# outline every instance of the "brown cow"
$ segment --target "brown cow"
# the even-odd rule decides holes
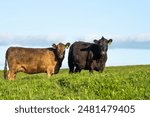
[[[4,71],[4,77],[6,80],[7,74],[7,61],[8,63],[9,68],[8,79],[10,80],[14,80],[15,76],[17,72],[24,72],[29,74],[40,73],[47,73],[49,77],[53,74],[54,74],[58,73],[63,61],[65,53],[65,48],[68,48],[70,44],[70,43],[65,44],[59,43],[58,45],[54,44],[53,45],[52,44],[53,48],[29,48],[15,47],[11,47],[6,51],[6,55]]]

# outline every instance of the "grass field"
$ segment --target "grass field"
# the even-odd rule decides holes
[[[104,72],[102,73],[95,72],[91,74],[90,75],[88,71],[82,71],[81,73],[73,74],[68,74],[68,69],[64,69],[60,70],[59,74],[54,75],[50,78],[48,79],[46,74],[36,74],[32,75],[21,73],[17,74],[17,78],[13,81],[9,81],[4,79],[3,76],[3,71],[0,71],[0,99],[3,100],[58,100],[92,100],[96,99],[105,100],[131,100],[135,99],[138,100],[146,100],[150,99],[150,65],[140,65],[138,66],[132,66],[110,67],[106,67]]]

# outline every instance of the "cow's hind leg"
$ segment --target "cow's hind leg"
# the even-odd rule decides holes
[[[8,80],[14,80],[16,75],[15,71],[11,70],[9,70],[8,76]]]
[[[69,73],[74,73],[74,64],[72,63],[70,63],[68,64],[69,68]]]

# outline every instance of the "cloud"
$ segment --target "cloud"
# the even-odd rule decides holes
[[[125,48],[140,49],[150,49],[150,33],[141,33],[141,34],[126,36],[115,36],[113,37],[114,43],[112,44],[112,48]]]
[[[9,42],[13,40],[13,39],[12,35],[8,34],[0,34],[0,45],[5,45],[9,43]]]
[[[20,35],[4,34],[0,34],[0,45],[2,46],[15,45],[30,46],[34,46],[32,47],[39,46],[49,46],[53,44],[53,43],[66,42],[66,38],[65,40],[63,35],[56,34],[42,35]]]
[[[139,34],[135,35],[131,35],[125,36],[117,35],[111,36],[117,41],[128,41],[141,42],[146,42],[150,41],[150,33],[141,33]]]
[[[90,41],[94,39],[99,39],[103,36],[108,39],[110,38],[116,41],[128,41],[141,42],[150,41],[150,33],[142,33],[134,35],[121,35],[107,34],[106,35],[104,34],[105,35],[94,33],[88,35],[83,39],[85,40],[89,40]]]
[[[58,43],[60,42],[65,43],[70,42],[72,43],[76,41],[83,41],[90,42],[92,43],[94,39],[99,39],[103,36],[102,35],[96,34],[91,34],[84,36],[82,34],[82,37],[77,35],[76,37],[70,38],[69,35],[66,35],[54,33],[53,34],[41,35],[20,35],[4,34],[0,34],[0,46],[12,46],[12,45],[32,47],[48,47],[52,45],[54,43]],[[111,33],[108,37],[108,35],[103,35],[104,37],[108,39],[112,38],[113,40],[113,42],[110,48],[127,48],[146,49],[150,49],[150,33],[140,33],[142,34],[132,35],[111,35]]]
[[[123,48],[138,49],[150,49],[150,33],[140,33],[142,34],[132,35],[110,35],[112,34],[108,35],[104,35],[92,34],[86,36],[83,40],[84,41],[93,42],[94,39],[99,39],[103,36],[108,39],[111,39],[109,38],[113,39],[113,43],[111,44],[110,48]]]

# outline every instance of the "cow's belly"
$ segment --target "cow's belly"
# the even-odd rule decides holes
[[[34,66],[32,67],[27,67],[26,73],[33,74],[34,73],[38,73],[47,72],[47,67],[43,66],[44,67]]]
[[[48,67],[49,66],[41,63],[37,64],[39,63],[35,64],[18,64],[17,67],[17,72],[24,72],[29,74],[40,73],[47,72]]]

